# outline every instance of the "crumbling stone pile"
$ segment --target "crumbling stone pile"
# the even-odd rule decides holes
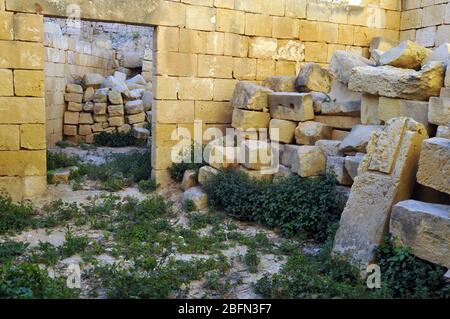
[[[334,243],[334,253],[347,257],[356,264],[366,266],[373,262],[375,250],[390,231],[398,239],[397,244],[410,246],[418,257],[449,267],[450,245],[450,167],[450,119],[449,96],[450,72],[449,68],[450,44],[444,44],[432,51],[410,41],[397,44],[376,37],[371,46],[372,58],[368,59],[349,52],[335,51],[327,70],[315,63],[307,63],[301,68],[297,77],[270,77],[261,83],[238,82],[231,103],[234,108],[232,122],[235,133],[209,143],[208,165],[200,169],[198,175],[192,171],[186,172],[182,185],[183,190],[195,189],[186,193],[186,200],[191,199],[202,207],[206,207],[205,195],[199,186],[222,168],[237,168],[256,178],[276,178],[296,174],[304,178],[314,177],[329,172],[335,175],[339,184],[352,187]],[[429,203],[411,199],[412,195],[428,199]]]
[[[127,133],[133,130],[134,135],[138,138],[147,139],[151,133],[145,127],[151,120],[152,99],[151,86],[140,74],[128,79],[125,73],[116,71],[113,76],[104,77],[94,73],[86,74],[81,84],[68,84],[66,88],[65,99],[67,106],[64,116],[64,134],[69,141],[76,142],[92,143],[95,135],[104,132],[109,133],[120,132]]]

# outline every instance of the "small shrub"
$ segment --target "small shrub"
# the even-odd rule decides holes
[[[443,279],[447,269],[420,259],[414,256],[410,253],[408,248],[402,247],[395,247],[392,243],[392,239],[387,238],[384,245],[378,249],[377,254],[382,275],[382,284],[385,285],[392,291],[395,298],[417,298],[421,299],[428,298],[439,298],[450,299],[450,284]]]
[[[64,140],[56,142],[56,146],[57,146],[64,149],[68,147],[71,147],[72,146],[72,142],[71,144],[70,142],[66,140]]]
[[[261,261],[260,257],[257,251],[253,248],[249,248],[247,252],[244,257],[245,264],[249,267],[249,271],[252,273],[256,273],[258,272],[258,268]]]
[[[77,166],[80,164],[80,160],[78,157],[70,156],[60,152],[52,152],[48,151],[47,154],[47,170],[49,171],[53,171],[57,169],[70,167],[73,166]]]
[[[194,201],[192,200],[186,200],[184,204],[184,209],[188,212],[193,212],[198,210],[196,205]]]
[[[98,146],[111,147],[125,147],[130,146],[145,147],[147,142],[140,139],[135,138],[131,131],[127,133],[116,132],[112,133],[102,132],[94,137],[94,145]]]
[[[66,242],[64,244],[61,249],[62,255],[67,258],[79,253],[82,253],[87,247],[89,243],[89,238],[85,236],[74,236],[70,229],[69,230],[66,234],[65,238]]]
[[[140,192],[146,194],[154,192],[157,188],[158,186],[154,180],[153,179],[149,179],[147,180],[141,180],[138,184],[138,188]]]
[[[307,179],[294,176],[285,179],[274,181],[259,181],[251,178],[243,172],[232,170],[225,170],[213,177],[204,185],[204,189],[208,196],[210,203],[217,207],[223,208],[225,212],[239,219],[255,221],[273,227],[280,227],[285,235],[292,236],[302,232],[317,240],[324,241],[334,229],[340,218],[341,212],[338,208],[338,199],[335,193],[335,179],[331,176],[324,176],[312,179]]]
[[[0,243],[0,265],[10,262],[14,261],[17,257],[22,255],[25,251],[28,246],[28,244],[20,242],[10,241],[5,241],[7,242]]]
[[[31,205],[27,204],[17,204],[13,203],[11,199],[0,195],[0,235],[2,234],[18,232],[34,226],[36,221],[35,219],[36,213],[34,209]]]

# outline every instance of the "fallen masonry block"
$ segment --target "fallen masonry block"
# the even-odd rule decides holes
[[[340,146],[340,150],[346,154],[360,152],[365,153],[368,144],[371,138],[371,134],[374,132],[381,131],[384,127],[380,125],[356,125],[351,131],[349,135],[343,140]]]
[[[328,93],[331,88],[332,78],[330,73],[326,69],[322,68],[319,64],[313,63],[306,63],[301,69],[297,78],[296,83],[296,87],[297,91],[302,92],[310,92],[312,91]]]
[[[240,151],[239,147],[233,146],[224,146],[220,141],[221,139],[211,142],[207,147],[209,147],[209,152],[208,149],[205,155],[206,156],[205,161],[212,167],[216,169],[231,168],[237,168],[239,165],[238,160],[239,162],[239,151]]]
[[[450,99],[450,87],[443,87],[442,89],[441,87],[440,96],[441,97],[449,97]]]
[[[428,111],[428,121],[433,124],[440,125],[447,125],[450,121],[450,98],[444,97],[440,98],[436,97],[432,97],[429,102]]]
[[[52,183],[55,184],[64,183],[68,183],[70,178],[70,176],[74,170],[76,170],[79,168],[61,168],[63,169],[58,169],[56,170],[50,174]]]
[[[436,134],[436,137],[447,138],[445,139],[450,139],[450,123],[446,126],[438,126]]]
[[[147,129],[138,127],[134,127],[136,128],[133,128],[133,133],[134,137],[138,139],[146,140],[148,139],[150,135],[150,131]]]
[[[269,77],[264,81],[262,85],[270,89],[275,92],[296,92],[295,85],[296,77],[288,76],[271,76],[273,77]]]
[[[426,64],[433,61],[441,61],[447,63],[447,62],[450,58],[450,43],[444,43],[432,51],[424,61],[423,64]]]
[[[450,139],[436,137],[424,141],[422,145],[422,150],[420,155],[419,168],[417,175],[417,182],[423,185],[445,193],[450,194]]]
[[[328,156],[327,159],[326,169],[327,173],[334,175],[338,184],[343,185],[350,185],[354,182],[350,176],[345,168],[345,157],[335,156]]]
[[[289,167],[287,167],[283,165],[278,165],[278,169],[276,170],[274,175],[274,179],[280,179],[287,178],[294,175],[293,174]]]
[[[313,119],[317,122],[318,122],[322,123],[337,129],[341,129],[348,130],[352,129],[355,125],[361,124],[361,120],[360,117],[341,116],[335,115],[321,115],[316,117]]]
[[[293,155],[291,159],[291,170],[295,173],[304,178],[309,177],[317,176],[325,174],[326,170],[326,158],[320,148],[316,146],[300,146],[297,150]]]
[[[82,86],[75,84],[67,84],[66,87],[66,93],[71,93],[82,94],[84,93],[83,90]]]
[[[347,86],[347,85],[339,81],[335,80],[334,80],[329,94],[330,101],[343,102],[345,102],[360,103],[362,98],[362,94],[357,92],[350,91]]]
[[[368,94],[364,94],[362,95],[361,106],[361,123],[365,125],[377,125],[381,124],[381,120],[380,120],[378,115],[379,109],[379,97],[375,95]]]
[[[421,123],[426,127],[429,134],[434,130],[429,124],[428,119],[428,115],[429,103],[424,101],[418,101],[399,99],[380,97],[379,100],[379,108],[378,115],[381,121],[386,121],[392,118],[399,117],[409,117]]]
[[[234,92],[231,102],[231,106],[235,108],[250,110],[256,110],[263,111],[267,110],[268,106],[268,95],[274,91],[266,87],[257,85],[253,83],[249,82],[241,82],[243,81],[237,83]]]
[[[284,143],[288,144],[294,141],[295,134],[295,130],[297,126],[297,122],[294,122],[285,120],[275,119],[270,120],[270,129],[269,127],[270,139],[273,141]]]
[[[331,139],[332,127],[321,123],[312,121],[307,121],[309,122],[304,122],[300,123],[295,130],[295,135],[296,143],[302,145],[315,145],[317,141],[322,140]]]
[[[368,153],[361,162],[358,175],[355,179],[350,196],[342,215],[337,233],[334,240],[333,253],[344,256],[355,265],[366,268],[374,259],[376,250],[383,242],[388,228],[392,207],[402,200],[409,199],[413,191],[417,167],[422,141],[428,137],[423,125],[411,119],[403,118],[397,118],[388,121],[384,129],[373,134],[368,146]]]
[[[343,152],[339,149],[341,144],[341,141],[337,140],[318,140],[315,144],[315,146],[317,146],[323,151],[326,156],[344,156]]]
[[[93,101],[97,103],[107,103],[108,98],[108,94],[109,90],[108,88],[103,88],[95,91],[95,93],[93,97]]]
[[[240,161],[243,165],[245,167],[252,170],[269,170],[272,166],[274,158],[272,151],[272,146],[268,143],[264,141],[256,140],[247,140],[243,142],[241,148],[242,148]]]
[[[348,136],[350,132],[348,131],[333,129],[331,139],[334,140],[342,141],[343,140]]]
[[[85,87],[93,87],[97,88],[101,86],[105,80],[105,76],[104,78],[102,75],[94,73],[85,74],[83,81]]]
[[[331,102],[323,102],[321,112],[322,115],[335,115],[360,117],[361,113],[361,101],[346,101],[340,102],[335,101]]]
[[[394,242],[396,246],[404,246],[409,248],[412,254],[420,258],[445,267],[450,268],[450,205],[431,204],[414,200],[406,200],[395,205],[393,209],[390,224],[390,231],[395,241]]]
[[[181,185],[181,189],[185,191],[198,185],[197,176],[197,172],[196,174],[195,170],[186,170],[183,176],[183,179]]]
[[[251,178],[258,180],[269,180],[273,178],[274,176],[274,172],[272,171],[268,172],[264,172],[260,170],[250,170],[243,166],[239,166],[239,171],[243,172],[249,176]]]
[[[280,161],[281,165],[291,168],[292,164],[292,157],[296,155],[301,146],[297,145],[287,144],[285,146],[284,144],[284,149],[281,156],[281,160]]]
[[[359,166],[365,155],[364,153],[358,153],[353,156],[346,156],[345,159],[345,167],[347,172],[353,181],[355,178],[358,174],[358,170]]]
[[[349,89],[355,91],[388,97],[415,100],[427,100],[432,96],[438,96],[443,85],[444,73],[444,64],[441,62],[432,62],[424,66],[420,71],[408,69],[401,69],[390,66],[373,67],[369,66],[365,67],[357,67],[352,70],[349,82]]]
[[[306,121],[314,119],[314,113],[312,95],[307,93],[273,93],[269,95],[269,99],[270,115],[272,118],[285,120],[298,121]]]
[[[121,93],[115,90],[112,90],[108,92],[108,100],[109,100],[111,104],[115,105],[119,105],[123,104],[123,100],[122,95]]]
[[[269,128],[270,118],[270,114],[265,112],[250,111],[239,109],[234,109],[232,117],[232,128],[239,128],[245,130],[252,129],[256,129]]]
[[[422,62],[428,57],[431,52],[432,51],[410,40],[407,40],[402,42],[397,46],[385,52],[380,58],[380,64],[393,66],[398,68],[413,69],[418,70],[422,67]]]
[[[208,205],[208,199],[207,194],[203,192],[203,190],[199,187],[193,187],[184,192],[182,196],[182,202],[184,205],[189,201],[193,202],[194,203],[196,208],[200,210],[205,209]]]
[[[198,181],[200,185],[205,185],[206,182],[211,178],[219,173],[220,172],[216,169],[210,166],[204,166],[200,168],[198,175]]]
[[[268,130],[264,129],[260,130],[252,129],[245,130],[238,128],[236,130],[235,128],[236,137],[240,140],[252,139],[253,140],[263,139],[263,137],[260,138],[259,136],[262,131],[266,131]],[[265,135],[268,136],[267,132],[266,133]]]
[[[346,85],[349,83],[350,76],[352,71],[355,67],[360,67],[375,66],[375,63],[357,54],[350,52],[340,50],[336,50],[334,53],[330,61],[329,72],[333,75],[335,79],[341,82]]]
[[[330,99],[329,95],[326,94],[321,92],[310,92],[313,102],[313,109],[315,114],[320,114],[322,109],[322,103],[328,101],[330,101]]]
[[[398,45],[398,42],[382,37],[374,37],[370,43],[369,52],[373,53],[372,52],[373,50],[377,50],[382,51],[384,52],[389,50]]]
[[[126,102],[125,109],[126,114],[130,115],[137,114],[144,112],[144,108],[143,105],[142,100],[136,100],[132,101]]]

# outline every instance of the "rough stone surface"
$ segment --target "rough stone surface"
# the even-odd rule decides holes
[[[343,185],[351,185],[353,181],[352,179],[345,168],[345,157],[337,156],[327,156],[327,160],[326,169],[327,173],[332,174],[336,177],[338,184]]]
[[[450,97],[443,97],[439,98],[435,97],[431,97],[429,102],[428,109],[428,122],[438,125],[447,125],[450,121]]]
[[[423,185],[445,193],[450,194],[450,140],[443,138],[436,137],[424,141],[422,147],[419,164],[419,170],[417,174],[417,181]]]
[[[416,171],[422,142],[427,136],[424,126],[410,119],[401,118],[388,121],[383,131],[373,134],[368,146],[368,154],[362,161],[359,168],[359,175],[355,178],[350,197],[346,204],[334,242],[333,252],[348,258],[355,265],[365,267],[373,261],[376,248],[382,243],[387,232],[392,207],[400,201],[410,198],[414,188]]]
[[[181,185],[181,189],[185,191],[198,185],[197,177],[197,173],[193,170],[188,170],[186,171],[185,171]]]
[[[243,142],[241,155],[243,158],[243,166],[251,170],[263,170],[268,169],[272,166],[273,160],[272,148],[270,144],[264,141],[260,140],[247,140]]]
[[[105,79],[102,75],[94,73],[89,73],[84,76],[83,82],[86,87],[100,87],[103,83],[105,80]]]
[[[365,155],[364,153],[358,153],[353,156],[346,156],[345,159],[345,167],[347,172],[353,181],[355,178],[358,174],[358,170],[359,166]]]
[[[284,145],[284,149],[282,153],[280,163],[284,166],[285,166],[291,169],[293,160],[292,159],[294,155],[295,157],[298,151],[301,146],[297,145],[287,144],[288,145]]]
[[[296,77],[288,76],[271,76],[273,77],[269,77],[263,82],[263,86],[270,88],[272,91],[277,92],[296,92],[295,85]]]
[[[341,141],[337,140],[318,140],[315,144],[315,146],[317,146],[323,151],[326,156],[344,156],[343,152],[339,149],[341,144]]]
[[[424,61],[423,64],[426,64],[433,61],[441,61],[447,63],[447,62],[450,58],[450,43],[443,43],[430,54],[428,56]]]
[[[368,144],[371,138],[371,134],[374,132],[381,131],[383,128],[383,126],[375,125],[356,125],[352,130],[348,136],[343,140],[340,146],[340,150],[346,154],[360,152],[365,153]]]
[[[270,120],[270,127],[269,131],[271,140],[274,141],[288,144],[293,142],[295,135],[295,130],[297,126],[297,122],[294,122],[285,120],[275,119]]]
[[[322,103],[326,101],[329,101],[330,99],[328,95],[322,92],[312,92],[309,94],[311,94],[313,102],[313,109],[315,114],[320,114],[322,109]]]
[[[291,159],[291,170],[295,173],[302,177],[310,177],[322,175],[326,172],[326,158],[322,151],[319,147],[315,146],[300,146],[297,150],[293,155]]]
[[[182,199],[183,204],[184,204],[189,201],[191,201],[195,204],[196,208],[200,210],[205,209],[208,205],[208,199],[207,194],[203,192],[203,190],[199,187],[193,187],[184,192]]]
[[[396,204],[393,209],[390,224],[390,231],[395,240],[395,245],[408,247],[415,256],[435,264],[450,268],[450,206],[426,203],[414,200],[408,200]]]
[[[251,110],[258,110],[260,111],[267,110],[268,106],[268,94],[273,93],[269,88],[257,85],[250,82],[238,82],[235,89],[231,102],[232,107],[237,108]]]
[[[334,52],[334,53],[331,59],[329,67],[329,72],[333,75],[335,79],[347,85],[349,82],[351,72],[353,68],[358,67],[374,66],[375,63],[357,54],[350,52],[338,50]]]
[[[361,123],[365,125],[377,125],[381,124],[381,120],[380,120],[378,115],[379,107],[379,97],[374,95],[368,94],[363,94],[362,96],[361,107]]]
[[[322,104],[321,113],[324,115],[332,115],[351,116],[355,116],[359,117],[361,114],[361,101],[349,101],[341,102],[333,101],[331,102],[323,102]]]
[[[432,51],[410,40],[406,40],[401,43],[397,46],[387,51],[381,56],[380,61],[380,65],[389,65],[400,68],[413,69],[417,70],[421,68],[423,62],[428,56]]]
[[[352,129],[355,125],[361,124],[361,120],[360,117],[343,116],[335,115],[319,115],[321,116],[316,116],[314,120],[318,122],[322,123],[337,129],[341,129],[348,130]]]
[[[223,146],[220,139],[210,143],[210,149],[205,160],[210,166],[216,169],[231,168],[236,168],[239,166],[238,162],[239,148],[231,146]]]
[[[329,72],[318,64],[314,63],[306,63],[301,69],[297,78],[296,83],[296,89],[301,92],[309,92],[314,91],[328,93],[331,88],[332,78]]]
[[[322,140],[331,139],[332,129],[330,126],[317,122],[311,121],[300,123],[295,130],[295,135],[296,143],[302,145],[315,145],[316,141]]]
[[[441,62],[432,62],[426,65],[419,71],[407,69],[401,69],[390,66],[372,67],[357,67],[352,70],[349,82],[349,89],[354,91],[389,97],[416,100],[427,100],[432,96],[438,96],[443,85],[444,75],[444,71],[445,65]]]
[[[437,132],[436,133],[436,137],[447,138],[445,139],[450,139],[450,124],[447,126],[438,126]]]
[[[314,114],[313,103],[311,94],[303,93],[286,93],[273,93],[269,95],[269,100],[270,114],[272,118],[285,120],[298,121],[306,121],[314,119]]]
[[[134,127],[133,130],[133,136],[138,139],[146,140],[148,139],[150,135],[150,131],[148,129],[140,127]]]
[[[144,112],[144,108],[142,102],[142,100],[136,100],[132,101],[126,102],[125,109],[126,114],[130,115],[142,113]]]
[[[123,104],[123,100],[122,95],[121,93],[115,90],[112,90],[108,92],[108,98],[111,104],[115,105],[119,105]]]
[[[216,169],[210,166],[204,166],[200,168],[198,176],[198,181],[200,185],[204,185],[208,180],[219,173],[220,172]]]
[[[238,109],[234,109],[232,117],[232,127],[236,128],[240,128],[244,130],[253,129],[269,128],[270,120],[270,114],[264,112],[250,111]]]

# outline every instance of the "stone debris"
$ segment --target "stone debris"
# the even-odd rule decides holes
[[[380,64],[393,66],[398,68],[413,69],[417,70],[421,69],[423,60],[424,61],[430,54],[432,51],[410,40],[407,40],[402,42],[397,46],[385,52],[380,58]]]
[[[415,100],[427,100],[433,96],[438,96],[443,85],[445,65],[441,62],[432,62],[424,66],[418,71],[407,69],[402,69],[389,66],[374,67],[370,66],[353,68],[351,72],[349,83],[349,89],[353,91],[388,97]]]
[[[325,174],[326,170],[326,157],[320,148],[316,146],[301,146],[297,148],[297,152],[293,153],[291,160],[291,169],[293,173],[295,173],[304,178],[309,177],[317,176]]]
[[[368,94],[364,94],[362,95],[361,106],[361,123],[365,125],[377,125],[381,124],[381,121],[378,114],[379,110],[379,97],[375,95]]]
[[[440,125],[447,125],[450,121],[450,97],[431,97],[429,102],[428,111],[428,121],[433,124]]]
[[[353,181],[355,178],[358,174],[358,170],[359,166],[365,155],[364,153],[357,153],[353,156],[346,156],[345,159],[345,167],[347,172]]]
[[[314,113],[312,95],[307,93],[273,93],[268,96],[270,111],[270,116],[276,119],[287,120],[301,122],[310,120],[314,119]]]
[[[422,141],[428,137],[423,125],[411,119],[403,118],[389,120],[384,129],[373,134],[368,146],[368,153],[361,162],[358,175],[354,180],[350,197],[343,212],[338,230],[335,237],[333,252],[348,258],[354,264],[365,268],[373,261],[376,248],[382,244],[388,228],[392,207],[400,201],[410,198],[413,191],[415,177]]]
[[[440,61],[446,63],[450,58],[450,43],[443,43],[432,52],[428,55],[428,57],[424,60],[423,64],[425,64],[429,63],[433,61]]]
[[[295,83],[297,78],[296,77],[286,76],[273,76],[265,79],[262,85],[270,89],[274,92],[296,92],[295,85]]]
[[[147,140],[150,136],[150,131],[147,129],[146,128],[134,127],[133,130],[133,136],[138,139],[145,140]]]
[[[195,204],[196,208],[200,210],[205,209],[208,205],[208,198],[206,193],[199,187],[192,187],[185,191],[182,197],[182,201],[184,205],[185,204],[189,201],[191,201]]]
[[[301,69],[297,78],[296,83],[296,87],[297,91],[302,92],[309,92],[313,91],[327,93],[329,92],[331,88],[332,78],[329,72],[316,63],[306,63]]]
[[[393,207],[390,223],[390,231],[395,241],[393,242],[398,246],[404,246],[409,248],[412,254],[420,258],[450,269],[450,206],[420,202],[415,200],[407,200],[398,203]]]
[[[265,112],[250,111],[239,109],[234,109],[232,117],[232,127],[237,128],[244,129],[242,130],[254,129],[269,128],[270,120],[270,114]]]
[[[345,167],[345,157],[339,156],[327,156],[326,165],[326,169],[327,173],[334,175],[338,184],[343,185],[352,185],[353,181],[353,180],[347,171]]]
[[[375,125],[355,125],[352,129],[349,135],[344,139],[340,145],[340,150],[346,154],[353,154],[359,152],[365,153],[368,144],[371,138],[372,133],[381,131],[383,128],[383,126]]]
[[[450,194],[450,139],[436,137],[434,138],[428,139],[423,142],[420,156],[419,167],[417,178],[418,183],[444,193]]]
[[[210,166],[204,166],[200,168],[198,175],[198,181],[200,185],[204,185],[208,180],[219,173],[219,171]]]
[[[349,83],[351,73],[354,68],[359,67],[375,66],[375,63],[357,54],[350,52],[338,50],[334,52],[334,53],[330,61],[329,72],[334,76],[335,80],[339,81],[346,85]]]
[[[297,126],[297,122],[294,122],[285,120],[275,119],[270,120],[270,127],[269,131],[270,135],[270,139],[273,141],[289,144],[293,142],[295,137],[295,130]]]
[[[181,189],[185,191],[198,185],[197,175],[196,171],[192,170],[188,170],[186,171],[185,171],[181,185]]]
[[[264,141],[252,140],[247,140],[243,142],[241,155],[243,160],[243,166],[248,169],[253,170],[257,170],[268,169],[272,166],[273,160],[272,148],[270,144]]]
[[[438,126],[436,134],[436,138],[437,137],[443,138],[450,139],[450,122],[448,126]]]
[[[232,107],[241,109],[263,111],[267,111],[268,107],[268,100],[267,98],[268,94],[272,93],[273,91],[266,87],[261,86],[254,84],[250,82],[238,82],[235,89],[231,102]]]
[[[315,145],[317,141],[322,140],[331,139],[332,128],[330,126],[317,122],[311,121],[300,123],[295,130],[295,135],[296,143],[302,145]]]

